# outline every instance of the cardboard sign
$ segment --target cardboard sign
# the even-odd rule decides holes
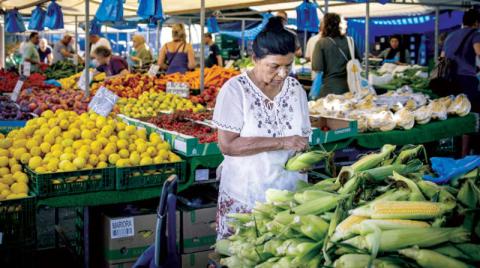
[[[10,97],[13,102],[16,102],[20,94],[22,87],[24,83],[23,79],[19,79],[16,84],[11,96]]]
[[[77,83],[78,87],[82,90],[85,91],[86,89],[86,75],[87,69],[84,69],[80,78]],[[90,84],[93,78],[93,71],[90,71],[89,74],[89,84]]]
[[[111,239],[114,239],[127,237],[134,236],[134,222],[133,217],[131,217],[127,218],[115,219],[111,220]]]
[[[167,82],[166,88],[166,92],[169,93],[178,95],[184,98],[189,98],[190,89],[188,84],[187,83]]]
[[[152,64],[148,72],[148,75],[152,77],[156,76],[156,75],[158,72],[160,67],[158,66],[160,65]]]
[[[98,114],[106,117],[112,110],[116,102],[118,101],[119,97],[115,94],[104,87],[100,87],[96,94],[91,101],[88,106],[88,108],[92,110],[96,113]]]
[[[31,72],[31,64],[30,62],[26,62],[26,60],[23,64],[23,70],[22,74],[27,77],[30,76]]]

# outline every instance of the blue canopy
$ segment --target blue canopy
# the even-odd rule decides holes
[[[164,18],[163,13],[163,9],[161,0],[139,0],[139,6],[138,8],[137,15],[144,19],[152,20],[154,21],[159,20],[163,20]]]
[[[207,19],[207,28],[209,33],[216,33],[220,31],[219,27],[218,22],[215,16],[212,16]]]
[[[29,21],[28,27],[29,28],[27,29],[40,31],[44,29],[44,22],[46,14],[46,11],[41,8],[40,6],[36,6],[36,7],[33,11]]]
[[[14,9],[6,12],[6,24],[5,29],[6,27],[6,32],[13,33],[19,32],[23,32],[26,30],[24,25],[22,16],[19,14],[17,9]]]
[[[249,29],[244,32],[244,36],[246,40],[253,40],[257,35],[259,33],[263,30],[268,21],[273,15],[270,13],[266,13],[262,14],[263,19],[261,23],[257,26],[253,28]],[[238,38],[242,38],[242,32],[240,31],[222,31],[222,29],[219,33],[228,35],[234,37]]]
[[[101,36],[101,29],[102,25],[99,22],[96,17],[90,22],[90,26],[89,33],[91,35],[97,35]]]
[[[61,8],[61,6],[56,3],[55,0],[53,0],[48,7],[44,23],[44,27],[46,27],[50,29],[63,29],[64,27],[63,14]]]
[[[304,0],[304,1],[301,5],[296,8],[297,19],[296,23],[297,27],[297,30],[302,31],[314,32],[318,32],[319,19],[318,18],[317,11],[317,7],[315,4],[311,3],[306,0]]]
[[[99,22],[116,22],[123,21],[123,0],[103,0],[98,8],[95,16]]]

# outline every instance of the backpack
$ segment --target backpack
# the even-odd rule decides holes
[[[347,61],[346,69],[347,73],[347,81],[350,92],[357,96],[362,94],[362,79],[361,75],[362,71],[363,71],[359,60],[355,58],[354,43],[353,38],[346,36],[350,55],[350,60],[347,56],[343,51],[336,43],[332,38],[328,38],[332,41],[331,42],[335,44],[340,52]]]
[[[439,57],[438,62],[434,69],[432,71],[430,77],[429,86],[435,94],[441,97],[450,95],[453,93],[458,93],[459,90],[455,84],[455,77],[458,66],[455,60],[445,57]],[[461,43],[461,44],[454,53],[455,57],[463,49],[465,42],[476,30],[472,29],[464,38]]]

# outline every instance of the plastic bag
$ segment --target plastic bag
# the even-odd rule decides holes
[[[209,33],[216,33],[220,31],[217,19],[213,16],[212,16],[207,19],[207,28]]]
[[[33,11],[28,25],[28,29],[40,31],[44,29],[44,22],[46,14],[46,11],[44,10],[39,6],[37,6]]]
[[[60,4],[59,6],[55,1],[52,1],[49,6],[48,6],[44,23],[44,27],[46,27],[50,29],[63,29],[64,27],[63,14],[61,8]]]
[[[163,9],[161,0],[140,0],[138,10],[136,14],[142,18],[149,19],[155,18],[153,19],[163,19]]]
[[[432,181],[438,184],[443,184],[455,179],[471,171],[476,168],[480,167],[480,156],[473,155],[460,159],[456,160],[452,158],[436,157],[431,157],[432,169],[440,176],[435,177],[428,175],[424,175],[424,180]]]
[[[316,100],[320,95],[321,87],[323,83],[323,72],[319,73],[318,72],[312,84],[311,91],[310,89],[309,95],[309,99],[312,100]]]
[[[6,24],[5,29],[6,27],[6,32],[12,33],[21,32],[25,32],[25,30],[26,30],[24,25],[22,16],[18,13],[18,10],[14,9],[9,11],[8,11],[6,15]]]
[[[95,16],[99,22],[114,22],[123,21],[123,1],[121,0],[103,0],[98,8]]]

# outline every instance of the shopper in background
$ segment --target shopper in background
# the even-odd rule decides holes
[[[148,67],[152,62],[153,61],[153,57],[151,52],[147,47],[145,43],[145,38],[141,35],[133,35],[132,39],[134,50],[130,58],[130,59],[133,63],[133,67],[134,69],[143,68],[146,66]]]
[[[68,59],[72,59],[76,56],[74,50],[72,46],[72,36],[66,34],[61,40],[54,45],[53,53],[54,57],[53,62],[55,63],[59,61],[64,61]]]
[[[215,65],[222,67],[223,65],[223,60],[221,55],[220,54],[220,50],[218,46],[214,42],[211,33],[205,33],[204,38],[205,45],[207,45],[209,49],[208,50],[208,54],[205,59],[205,63],[206,67],[212,67]]]
[[[98,36],[100,35],[93,34],[89,36],[90,46],[90,52],[92,59],[95,59],[95,55],[94,51],[99,47],[101,46],[109,49],[110,50],[111,50],[111,46],[109,41],[105,38]]]
[[[308,40],[306,49],[305,54],[305,59],[310,62],[312,61],[313,52],[316,44],[319,40],[321,37],[321,28],[319,25],[319,33],[314,36],[313,36]],[[311,76],[313,81],[316,78],[317,72],[316,72],[312,70]]]
[[[158,64],[162,70],[166,70],[167,74],[179,72],[184,73],[195,68],[196,64],[195,61],[195,57],[192,45],[186,42],[186,36],[185,29],[183,24],[176,24],[172,26],[172,37],[173,41],[166,43],[161,49],[158,60]]]
[[[128,69],[128,65],[126,61],[121,57],[112,55],[112,51],[106,47],[100,46],[95,49],[94,54],[99,64],[99,66],[95,69],[99,72],[105,72],[107,78],[111,78],[114,76],[123,75],[129,73]]]
[[[302,50],[301,45],[298,39],[298,37],[295,31],[292,30],[287,28],[286,26],[288,22],[288,14],[285,12],[287,11],[281,11],[277,12],[276,16],[281,18],[283,24],[285,28],[293,34],[294,34],[295,38],[295,46],[296,44],[295,56],[300,57],[302,56]]]
[[[388,62],[393,63],[400,65],[403,65],[410,64],[410,54],[408,50],[408,49],[403,48],[403,47],[400,42],[400,38],[397,36],[392,36],[389,41],[390,47],[381,52],[378,57],[384,59],[384,62]]]
[[[48,45],[48,41],[44,38],[43,38],[39,40],[38,54],[39,52],[40,61],[41,63],[45,63],[49,65],[53,64],[52,63],[53,58],[52,51]]]
[[[40,41],[40,38],[38,32],[31,32],[29,37],[29,41],[24,45],[22,53],[22,61],[31,63],[31,70],[33,71],[37,70],[40,66],[41,60],[40,62],[40,57],[38,52],[37,47]]]
[[[472,111],[476,112],[480,112],[480,100],[479,81],[477,77],[476,66],[476,59],[480,54],[480,34],[478,31],[480,24],[480,16],[479,11],[473,9],[465,12],[463,19],[463,27],[449,34],[444,44],[443,56],[454,61],[456,66],[454,80],[454,89],[447,94],[454,94],[465,93],[472,104]]]
[[[296,172],[285,171],[284,167],[287,160],[297,152],[307,149],[309,136],[311,131],[306,94],[299,82],[288,75],[294,62],[295,44],[295,36],[283,27],[281,19],[273,16],[263,30],[256,37],[253,43],[253,59],[255,66],[252,70],[234,77],[225,83],[219,93],[214,111],[213,122],[218,129],[218,139],[221,150],[225,158],[219,169],[221,174],[217,218],[217,239],[222,239],[231,235],[233,230],[228,226],[227,214],[249,212],[256,202],[265,202],[265,191],[271,188],[289,190],[295,190],[298,180],[306,180],[306,175]]]
[[[347,73],[346,66],[351,57],[348,46],[348,42],[346,36],[341,34],[340,24],[341,20],[339,15],[334,13],[325,14],[321,24],[321,37],[316,44],[314,50],[312,57],[312,70],[322,74],[321,80],[322,79],[319,97],[323,97],[329,94],[342,94],[349,91],[347,80]],[[355,48],[355,58],[360,59],[357,51]]]

